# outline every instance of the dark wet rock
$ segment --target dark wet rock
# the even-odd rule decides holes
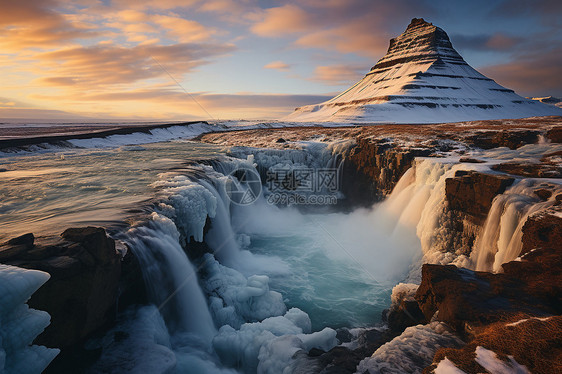
[[[13,238],[7,241],[7,244],[12,245],[23,245],[29,249],[33,248],[35,238],[33,234],[32,233],[28,233],[15,238]]]
[[[549,199],[552,195],[552,191],[551,191],[547,189],[538,189],[540,190],[535,190],[534,192],[541,200],[545,201]]]
[[[51,317],[51,324],[35,339],[34,344],[60,348],[61,352],[50,365],[46,372],[50,373],[69,372],[79,372],[96,358],[100,352],[84,350],[83,343],[86,339],[102,331],[113,323],[119,305],[121,310],[132,304],[146,303],[146,292],[141,270],[137,260],[132,252],[128,250],[123,259],[116,247],[116,242],[108,236],[103,228],[93,227],[67,229],[58,237],[40,237],[36,239],[30,234],[15,238],[0,247],[0,261],[11,265],[48,272],[52,276],[38,291],[34,293],[28,303],[30,307],[48,312]]]
[[[276,142],[277,143],[285,143],[286,141],[286,140],[282,138],[278,138]]]
[[[121,275],[119,287],[119,293],[117,309],[121,311],[132,305],[140,305],[148,303],[148,296],[139,260],[129,248],[121,261]]]
[[[513,178],[500,175],[488,174],[472,171],[457,171],[454,178],[450,178],[446,179],[446,199],[451,210],[464,214],[469,220],[478,225],[480,225],[485,221],[493,200],[496,195],[501,194],[514,182]]]
[[[199,242],[195,240],[193,236],[191,236],[188,241],[182,234],[182,247],[187,255],[191,260],[196,260],[200,258],[207,253],[213,253],[213,251],[205,241]],[[212,227],[212,220],[207,216],[203,230],[204,238]]]
[[[404,299],[394,308],[388,310],[384,317],[389,327],[393,332],[400,333],[408,327],[417,325],[422,323],[425,321],[425,317],[419,306],[418,302],[415,300],[410,300]]]
[[[337,346],[327,352],[315,349],[308,352],[308,359],[305,365],[307,365],[304,369],[310,372],[325,374],[351,374],[356,372],[356,368],[360,361],[369,356],[382,345],[393,339],[396,335],[387,329],[379,329],[373,328],[362,331],[357,338],[357,342],[358,348],[352,350],[346,347],[341,346]],[[338,329],[338,336],[344,336],[347,340],[347,336],[344,332],[348,329]],[[296,372],[304,372],[297,368]],[[309,371],[312,366],[314,371]]]
[[[112,321],[115,311],[121,271],[121,256],[116,252],[114,240],[107,236],[103,228],[89,227],[65,230],[61,238],[35,238],[30,233],[14,239],[2,247],[2,262],[20,267],[45,271],[52,276],[31,298],[28,303],[30,307],[48,312],[51,316],[51,324],[36,339],[34,343],[64,349],[79,342],[88,335]],[[11,252],[10,256],[5,255]]]
[[[25,245],[10,245],[6,243],[0,247],[0,263],[5,263],[11,259],[24,256],[27,253],[28,249]]]
[[[13,238],[2,244],[0,244],[0,263],[4,263],[12,258],[21,257],[26,256],[29,250],[33,249],[34,243],[34,238],[33,234],[29,233],[15,238]]]
[[[340,328],[336,330],[336,337],[340,343],[347,343],[352,341],[353,340],[353,336],[348,329],[344,328]]]
[[[459,160],[460,163],[483,163],[486,162],[478,159],[477,159],[469,157],[461,157]]]
[[[493,170],[520,176],[536,178],[562,178],[562,168],[555,164],[543,163],[538,164],[534,163],[528,163],[508,162],[492,166]]]

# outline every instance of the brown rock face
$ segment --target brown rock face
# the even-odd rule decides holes
[[[545,214],[543,215],[533,216],[529,217],[522,228],[523,234],[522,238],[523,246],[521,254],[525,254],[535,249],[546,249],[554,251],[562,245],[562,218],[549,214]]]
[[[562,143],[562,128],[561,126],[557,126],[547,131],[546,136],[547,139],[554,143]]]
[[[414,18],[408,26],[404,33],[397,37],[390,40],[390,44],[387,53],[377,63],[371,70],[376,72],[400,64],[415,62],[422,63],[430,61],[443,63],[443,59],[449,62],[457,64],[467,64],[462,58],[454,49],[445,31],[427,22],[422,18]]]
[[[342,191],[351,205],[370,206],[375,202],[381,200],[390,193],[402,175],[410,168],[415,157],[422,156],[427,156],[433,152],[431,149],[401,149],[383,139],[376,141],[365,139],[358,139],[356,147],[352,149],[349,155],[344,158],[342,171],[343,175],[342,184]]]
[[[450,209],[465,214],[467,218],[477,225],[481,225],[485,221],[493,200],[496,195],[501,194],[513,183],[514,179],[509,177],[481,173],[473,171],[457,171],[454,178],[450,178],[446,180],[446,198]]]
[[[543,244],[538,248],[535,242],[527,240],[535,250],[524,256],[522,261],[513,261],[503,265],[504,273],[493,274],[484,272],[477,272],[452,266],[430,265],[422,265],[422,281],[415,297],[423,313],[428,321],[438,311],[438,320],[446,322],[461,334],[470,335],[475,326],[490,324],[522,313],[534,316],[542,316],[562,313],[562,249],[557,238],[559,233],[539,240]],[[547,216],[528,226],[527,235],[534,235],[556,223]],[[529,251],[528,246],[524,250]]]
[[[542,163],[538,164],[530,163],[526,163],[508,162],[492,166],[492,169],[498,171],[520,176],[536,178],[558,178],[562,177],[562,168],[557,165],[553,165],[548,163]]]
[[[538,142],[541,132],[536,130],[503,130],[501,131],[480,131],[473,135],[466,137],[466,142],[476,147],[484,149],[490,149],[498,147],[507,147],[511,149],[516,149],[526,144],[534,144]]]

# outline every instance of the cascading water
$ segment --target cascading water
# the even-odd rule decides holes
[[[443,159],[432,158],[418,159],[404,175],[386,200],[370,209],[358,209],[350,213],[304,214],[296,208],[271,205],[263,195],[250,205],[232,205],[227,192],[228,176],[239,167],[249,168],[263,177],[270,169],[326,168],[341,169],[341,156],[350,143],[328,146],[324,144],[299,150],[281,151],[238,149],[230,153],[247,159],[223,158],[195,166],[190,170],[161,174],[161,180],[153,185],[160,190],[161,199],[148,221],[131,229],[124,238],[140,260],[151,300],[158,308],[138,310],[128,328],[144,323],[151,326],[149,336],[164,352],[161,356],[168,360],[172,351],[176,362],[165,367],[175,367],[177,372],[195,367],[202,372],[276,373],[308,365],[306,360],[299,363],[297,352],[316,348],[327,350],[338,344],[334,327],[367,327],[378,320],[380,313],[388,304],[391,289],[400,280],[418,282],[421,262],[450,263],[478,268],[478,262],[493,270],[519,254],[520,230],[527,216],[550,205],[552,201],[538,203],[526,181],[518,183],[496,198],[471,258],[454,253],[446,246],[452,233],[445,196],[445,180],[453,176],[457,170],[488,167],[458,163],[458,158]],[[210,251],[191,263],[181,245],[190,241],[205,242]],[[163,324],[158,318],[145,321],[147,312],[163,317]]]
[[[210,345],[211,339],[217,333],[205,299],[197,283],[197,276],[196,272],[179,243],[179,234],[173,222],[166,217],[153,212],[147,224],[131,229],[126,238],[126,242],[133,248],[141,266],[151,301],[158,306],[165,318],[169,328],[174,331],[188,332],[195,333]]]
[[[535,187],[541,182],[526,179],[517,181],[502,194],[495,198],[481,233],[477,239],[470,260],[474,269],[480,271],[501,271],[501,265],[507,262],[515,260],[520,254],[522,247],[522,229],[528,217],[536,213],[547,209],[556,204],[555,193],[548,200],[543,201],[533,192]]]

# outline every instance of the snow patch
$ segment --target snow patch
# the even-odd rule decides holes
[[[490,350],[488,350],[480,346],[477,346],[475,351],[476,355],[475,361],[487,370],[491,374],[530,374],[529,370],[524,366],[519,364],[510,356],[508,356],[509,362],[505,362],[499,359],[496,353]]]

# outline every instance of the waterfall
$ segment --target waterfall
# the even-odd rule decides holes
[[[531,179],[518,180],[502,194],[496,196],[493,202],[484,224],[477,236],[470,257],[456,254],[451,246],[451,239],[455,232],[447,205],[445,194],[445,179],[454,177],[455,171],[477,168],[473,165],[463,164],[456,164],[450,160],[418,158],[400,180],[387,200],[380,204],[379,209],[387,209],[383,222],[376,223],[386,225],[392,236],[402,227],[396,224],[396,216],[399,224],[416,226],[417,237],[421,243],[422,261],[414,266],[409,277],[410,281],[420,281],[420,263],[452,264],[480,271],[501,271],[501,264],[517,259],[522,249],[522,229],[529,216],[552,207],[556,202],[555,197],[559,192],[554,192],[547,201],[541,201],[534,192],[542,182]],[[562,187],[553,187],[560,191]],[[399,236],[404,236],[403,231]]]
[[[309,350],[314,347],[328,350],[338,344],[333,324],[315,325],[306,312],[317,318],[317,305],[299,304],[277,291],[277,278],[295,278],[295,290],[301,287],[300,281],[311,282],[303,297],[312,304],[318,299],[314,287],[322,287],[323,297],[329,299],[327,292],[346,292],[346,303],[354,302],[349,291],[352,287],[378,288],[382,296],[387,285],[403,280],[406,273],[409,282],[419,282],[422,263],[453,264],[477,269],[484,268],[497,271],[502,263],[517,258],[521,249],[521,229],[527,216],[554,204],[554,198],[542,203],[533,193],[534,181],[519,181],[495,199],[485,224],[479,234],[471,258],[455,253],[450,244],[456,234],[445,194],[446,179],[454,177],[457,170],[489,170],[487,165],[459,164],[457,158],[418,158],[400,179],[389,197],[371,209],[358,209],[350,213],[305,214],[293,207],[280,207],[269,204],[262,194],[251,205],[238,205],[231,201],[227,188],[230,174],[243,167],[261,175],[277,167],[293,170],[300,168],[342,168],[342,152],[349,150],[349,143],[332,147],[323,144],[310,148],[285,151],[267,150],[248,154],[249,149],[234,150],[246,159],[222,158],[184,170],[161,174],[161,180],[154,184],[161,196],[148,222],[131,229],[124,238],[139,259],[151,301],[158,309],[170,334],[169,345],[180,367],[188,368],[196,362],[210,364],[214,371],[230,372],[223,365],[246,373],[271,372],[295,363],[296,352]],[[191,263],[181,245],[191,241],[205,241],[210,251]],[[292,273],[288,260],[295,257],[308,266],[304,271]],[[290,248],[287,257],[275,257],[275,247]],[[332,301],[324,310],[341,312],[341,306]],[[352,268],[353,275],[340,281],[342,272]],[[329,279],[318,277],[315,273],[325,273],[330,268]],[[326,267],[327,260],[333,261],[338,267]],[[196,349],[193,341],[201,342],[202,350]],[[312,241],[302,241],[298,234]]]
[[[410,247],[416,248],[418,260],[412,267],[407,281],[414,282],[419,282],[421,275],[420,271],[421,263],[438,263],[443,264],[453,262],[455,255],[447,251],[446,245],[449,235],[453,235],[447,224],[445,193],[445,180],[453,176],[456,171],[466,167],[465,165],[454,164],[454,160],[447,160],[432,158],[418,158],[400,179],[389,197],[375,208],[377,211],[375,225],[385,227],[397,251],[411,253]]]
[[[172,221],[168,218],[153,212],[147,225],[135,227],[130,230],[124,239],[133,250],[140,263],[150,299],[160,310],[170,331],[195,333],[209,344],[216,331],[206,300],[199,286],[197,273],[179,243],[180,234]]]
[[[538,183],[533,180],[526,179],[517,181],[502,194],[495,197],[482,230],[477,239],[470,258],[472,266],[475,270],[500,272],[502,264],[516,259],[520,254],[522,247],[522,229],[528,217],[538,212],[549,208],[555,204],[555,193],[546,201],[541,201],[533,191]]]

